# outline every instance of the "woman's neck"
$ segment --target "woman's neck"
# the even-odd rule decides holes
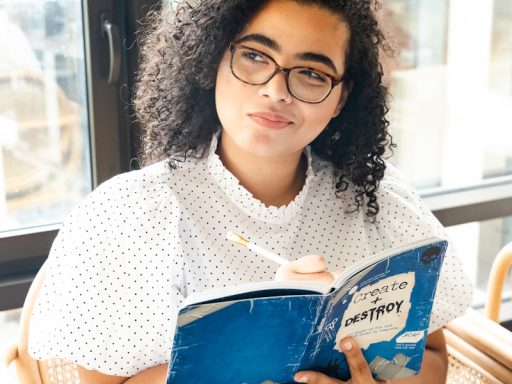
[[[278,207],[289,204],[301,191],[305,183],[307,167],[307,160],[300,152],[278,158],[269,158],[256,156],[243,150],[237,146],[228,139],[220,140],[217,152],[223,164],[239,181],[241,185],[266,206],[274,206]]]

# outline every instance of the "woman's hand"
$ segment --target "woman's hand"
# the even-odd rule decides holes
[[[313,281],[320,282],[331,285],[339,273],[328,271],[323,257],[319,255],[309,255],[291,262],[280,267],[276,273],[276,280],[290,280]],[[341,341],[342,352],[346,355],[351,374],[351,379],[346,383],[355,384],[370,384],[380,382],[374,380],[369,367],[356,342],[351,338],[346,338]],[[321,373],[313,371],[301,371],[295,375],[294,380],[301,383],[328,384],[339,384],[344,382],[334,378],[329,377]]]
[[[351,379],[345,382],[325,375],[321,373],[313,371],[301,371],[295,374],[294,378],[295,382],[313,384],[339,384],[343,383],[358,384],[363,384],[384,383],[384,382],[373,379],[370,369],[359,347],[354,339],[348,337],[340,341],[341,348],[347,359],[351,375]]]
[[[328,271],[325,262],[324,257],[319,255],[309,255],[283,265],[277,270],[275,279],[280,281],[287,280],[292,280],[311,281],[320,282],[331,285],[338,273]]]
[[[140,372],[125,382],[124,384],[165,384],[167,376],[168,364],[163,364],[152,367]]]

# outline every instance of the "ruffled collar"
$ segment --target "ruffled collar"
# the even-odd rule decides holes
[[[207,161],[208,170],[218,185],[226,194],[230,200],[248,215],[254,218],[268,223],[281,224],[287,223],[301,211],[309,189],[314,176],[314,172],[312,166],[312,157],[310,148],[307,146],[304,152],[307,158],[308,164],[305,183],[299,194],[287,205],[279,207],[271,206],[267,207],[240,184],[238,179],[227,169],[224,166],[216,151],[218,143],[218,137],[221,133],[217,133],[212,139]]]

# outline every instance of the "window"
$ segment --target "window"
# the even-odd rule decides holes
[[[391,132],[399,147],[392,160],[413,181],[437,216],[448,228],[469,275],[476,283],[475,305],[482,305],[491,263],[501,246],[512,240],[512,205],[512,25],[512,2],[505,0],[470,2],[458,0],[391,0],[386,2],[383,14],[388,31],[401,54],[395,58],[385,60],[392,97],[391,106]]]
[[[139,52],[135,40],[139,20],[150,10],[160,4],[158,0],[131,0],[127,1],[101,0],[2,0],[0,4],[0,310],[20,307],[31,282],[47,255],[62,220],[76,203],[101,182],[118,173],[130,170],[137,143],[137,128],[126,100],[130,100]]]
[[[89,143],[83,21],[80,2],[36,1],[10,1],[0,3],[0,90],[0,203],[0,232],[58,223],[80,199],[92,189]]]

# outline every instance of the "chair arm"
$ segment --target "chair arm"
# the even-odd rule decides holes
[[[16,377],[15,362],[18,356],[18,351],[17,347],[16,342],[12,342],[12,343],[0,345],[0,376],[2,384],[17,384],[19,383]]]
[[[458,351],[488,372],[489,372],[504,383],[512,383],[512,333],[507,330],[496,323],[488,319],[469,308],[465,315],[458,318],[447,324],[444,331],[448,346]]]
[[[2,348],[1,355],[1,361],[2,367],[6,367],[13,363],[15,359],[16,359],[18,355],[17,344],[18,343],[14,342],[4,347],[6,348]]]
[[[472,345],[481,350],[505,366],[512,368],[512,333],[500,325],[488,319],[469,308],[465,315],[458,318],[446,325],[448,329]]]
[[[485,308],[487,317],[492,320],[498,322],[499,320],[499,315],[502,293],[505,280],[508,271],[512,266],[512,241],[502,248],[496,257],[492,265],[492,266],[487,289],[487,302]]]
[[[40,288],[41,288],[45,274],[45,264],[43,264],[32,283],[25,299],[20,319],[20,336],[17,343],[17,357],[15,361],[17,373],[21,384],[44,384],[49,382],[46,378],[42,378],[39,370],[38,361],[34,359],[30,356],[28,351],[29,349],[28,343],[29,337],[29,326],[31,314]]]
[[[446,340],[449,364],[447,383],[475,383],[486,384],[490,383],[495,384],[511,383],[512,375],[508,369],[494,360],[482,351],[478,349],[446,328],[442,330]]]

